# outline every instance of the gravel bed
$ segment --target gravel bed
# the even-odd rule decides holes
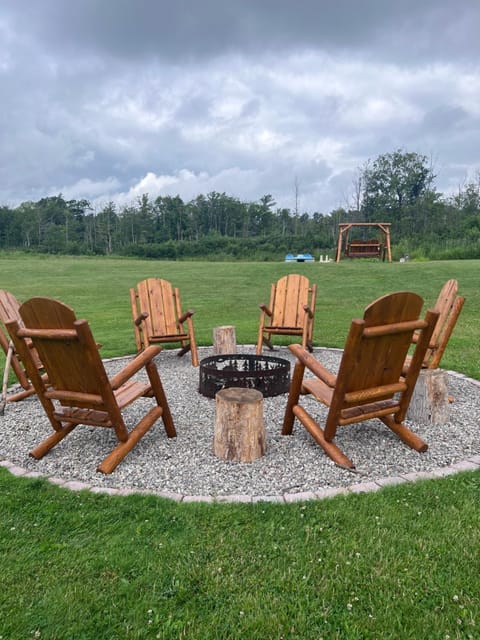
[[[167,439],[161,421],[157,422],[110,476],[95,472],[98,463],[115,447],[116,440],[112,430],[80,426],[38,462],[27,455],[30,450],[51,433],[51,427],[36,396],[17,403],[7,404],[4,415],[0,417],[0,458],[42,475],[84,482],[97,487],[170,492],[190,496],[276,496],[290,493],[313,492],[417,472],[435,470],[480,454],[480,383],[453,372],[448,372],[449,393],[455,397],[450,407],[450,421],[442,426],[411,424],[414,431],[430,445],[424,455],[410,450],[378,420],[339,428],[335,442],[357,464],[355,473],[336,467],[297,421],[292,436],[280,435],[287,395],[264,399],[264,414],[267,437],[267,454],[252,463],[236,463],[219,460],[212,453],[215,401],[198,394],[199,368],[192,368],[189,356],[178,358],[175,351],[164,350],[156,359],[178,434],[174,439]],[[315,356],[333,372],[337,369],[341,354],[340,350],[315,348]],[[127,424],[134,424],[140,415],[139,406],[151,405],[151,400],[143,399],[125,411]],[[110,374],[124,366],[128,358],[108,360],[105,365]],[[318,402],[305,398],[312,408],[312,413],[321,419],[327,412]],[[278,348],[273,354],[293,361],[288,348]],[[199,348],[199,359],[212,355],[212,348]],[[238,346],[238,353],[254,353],[254,346]]]

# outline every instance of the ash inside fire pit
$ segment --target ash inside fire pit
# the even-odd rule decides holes
[[[239,354],[225,354],[204,358],[200,363],[200,375],[199,392],[206,397],[214,398],[216,393],[222,389],[232,387],[241,387],[259,390],[267,398],[288,392],[290,383],[290,362],[284,359],[270,356]]]

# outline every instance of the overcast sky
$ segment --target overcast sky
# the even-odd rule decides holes
[[[295,193],[300,211],[327,213],[352,199],[355,174],[368,160],[399,149],[427,156],[433,165],[437,189],[445,195],[475,177],[480,167],[480,6],[479,0],[226,0],[0,0],[0,206],[62,193],[66,199],[87,198],[98,208],[111,199],[120,205],[134,202],[139,195],[179,195],[186,201],[213,190],[254,202],[271,193],[278,205],[295,209]]]

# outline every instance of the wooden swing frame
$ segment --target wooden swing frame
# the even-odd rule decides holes
[[[377,222],[365,223],[354,222],[350,223],[339,223],[339,231],[336,256],[336,262],[340,261],[342,253],[343,241],[345,238],[346,255],[349,257],[376,257],[384,259],[387,258],[388,262],[392,262],[390,238],[390,229],[391,223],[381,223]],[[370,241],[362,242],[354,242],[350,243],[348,241],[350,230],[358,227],[373,227],[379,230],[383,233],[385,238],[383,250],[380,243],[376,244]]]

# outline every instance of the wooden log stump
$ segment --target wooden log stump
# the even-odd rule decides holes
[[[441,369],[422,369],[419,375],[407,414],[407,419],[420,424],[442,425],[447,423],[449,418],[449,399],[447,386],[448,378],[447,372]]]
[[[250,462],[264,455],[266,451],[266,435],[263,416],[263,396],[261,392],[251,389],[233,387],[224,389],[216,393],[216,412],[213,451],[215,455],[221,459],[238,462]]]
[[[213,349],[214,355],[232,354],[236,353],[236,337],[235,326],[220,326],[214,328],[213,337],[213,343],[214,341]]]

